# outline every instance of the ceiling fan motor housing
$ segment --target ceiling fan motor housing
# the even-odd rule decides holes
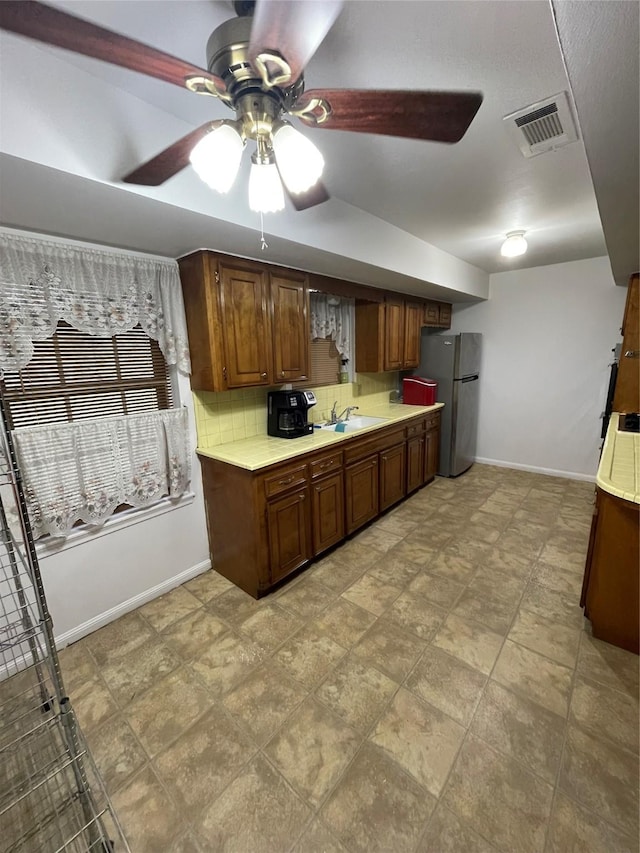
[[[243,121],[243,125],[248,125],[244,115],[248,107],[254,113],[262,111],[267,116],[272,115],[272,122],[283,112],[289,110],[304,90],[304,79],[302,74],[295,83],[285,88],[274,86],[266,90],[260,78],[249,61],[249,46],[253,19],[249,16],[232,18],[217,27],[209,38],[206,50],[208,70],[224,80],[231,99],[231,106],[239,113],[238,118]],[[250,104],[247,95],[255,95],[255,103]],[[277,106],[277,112],[273,112],[273,106]]]

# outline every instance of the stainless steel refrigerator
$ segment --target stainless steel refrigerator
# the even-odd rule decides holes
[[[446,404],[441,411],[440,455],[438,473],[442,476],[456,476],[467,470],[475,460],[478,418],[479,384],[482,334],[476,333],[463,333],[448,335],[437,335],[423,329],[421,337],[421,358],[419,367],[413,374],[438,381],[437,401]]]

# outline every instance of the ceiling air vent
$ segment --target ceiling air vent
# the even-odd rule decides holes
[[[566,91],[521,109],[504,117],[503,120],[516,140],[523,155],[528,158],[566,145],[578,139],[577,129],[571,113]]]

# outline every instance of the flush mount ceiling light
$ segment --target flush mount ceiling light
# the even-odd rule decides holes
[[[329,196],[321,180],[323,158],[309,140],[281,119],[293,115],[307,128],[382,135],[443,143],[456,143],[464,136],[484,98],[479,91],[366,90],[342,88],[305,90],[304,70],[340,14],[344,0],[234,0],[233,6],[238,16],[222,23],[207,40],[207,70],[37,0],[1,0],[0,5],[0,29],[153,77],[219,101],[234,111],[236,119],[208,121],[126,175],[124,183],[158,187],[191,163],[203,179],[221,193],[233,186],[246,140],[256,141],[258,180],[276,172],[296,210],[303,210],[326,201]],[[261,192],[254,202],[272,209],[280,199]],[[183,4],[185,19],[190,13],[188,2]],[[272,193],[276,193],[276,181],[271,179]],[[270,158],[264,163],[264,150]]]
[[[528,246],[527,242],[524,238],[525,230],[518,230],[516,231],[508,232],[506,238],[501,247],[501,256],[509,258],[516,257],[524,254],[527,250]]]

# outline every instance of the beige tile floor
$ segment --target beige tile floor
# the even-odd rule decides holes
[[[323,853],[490,853],[625,853],[638,850],[638,657],[593,639],[578,605],[594,487],[570,481],[477,465],[456,481],[438,479],[275,593],[257,602],[211,571],[83,639],[62,653],[63,670],[77,713],[135,853],[193,853],[200,851]]]

